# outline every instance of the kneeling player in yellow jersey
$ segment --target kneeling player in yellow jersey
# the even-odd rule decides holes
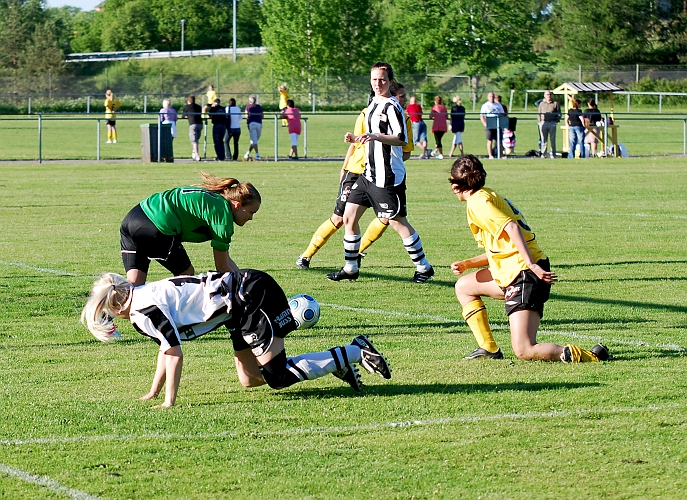
[[[343,215],[345,207],[351,188],[365,168],[365,146],[360,143],[352,143],[347,152],[340,175],[340,189],[333,215],[319,227],[313,236],[307,249],[296,261],[297,268],[308,269],[312,258],[328,240],[343,224]],[[389,224],[388,219],[374,218],[370,223],[362,238],[359,252],[362,256],[368,247],[382,236]],[[407,145],[403,147],[403,160],[407,161],[414,149],[411,122],[406,114],[406,126],[409,139]],[[354,127],[354,135],[358,136],[365,133],[365,122],[367,107],[360,112]],[[402,84],[398,84],[396,96],[401,106],[405,107],[406,101],[406,90]]]
[[[496,343],[491,332],[486,309],[482,300],[484,296],[506,301],[506,309],[509,319],[512,347],[517,357],[526,360],[559,361],[565,362],[604,361],[611,358],[607,348],[601,344],[597,344],[589,351],[572,344],[562,346],[551,343],[537,343],[536,338],[545,303],[549,297],[551,285],[557,281],[557,275],[550,270],[549,261],[540,248],[532,231],[521,214],[511,202],[485,186],[486,173],[480,160],[471,154],[457,160],[453,165],[449,179],[454,194],[467,205],[467,219],[475,240],[486,252],[476,257],[455,262],[451,266],[453,273],[459,275],[468,269],[486,267],[476,272],[462,276],[455,285],[456,295],[463,308],[463,316],[480,346],[465,359],[485,358],[502,359],[503,355]]]

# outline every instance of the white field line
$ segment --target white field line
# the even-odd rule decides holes
[[[28,269],[40,272],[61,275],[77,277],[81,275],[78,274],[65,271],[46,268],[32,266],[19,262],[12,262],[4,261],[0,260],[0,265],[4,265],[8,266],[21,268]]]
[[[26,482],[47,488],[56,493],[64,495],[76,500],[99,500],[99,497],[91,495],[82,491],[69,488],[46,476],[42,476],[31,474],[23,470],[8,466],[4,464],[0,464],[0,472]]]
[[[627,345],[642,347],[656,347],[666,350],[685,352],[685,348],[675,344],[654,344],[641,340],[633,340],[615,339],[599,336],[577,334],[573,332],[542,329],[538,334],[545,335],[550,335],[590,340],[611,342],[616,344]],[[464,320],[460,319],[422,314],[413,314],[395,311],[345,306],[345,305],[323,303],[321,306],[330,307],[334,309],[344,310],[385,316],[404,317],[413,319],[430,320],[445,323],[452,323],[458,325],[464,325]],[[493,330],[508,330],[508,325],[494,323],[490,324]]]
[[[390,422],[372,423],[364,425],[300,428],[300,427],[275,431],[257,432],[256,435],[265,437],[312,434],[318,435],[378,430],[382,429],[415,427],[454,424],[465,424],[495,421],[514,420],[550,419],[583,417],[587,415],[607,415],[648,412],[658,412],[685,408],[685,404],[650,405],[643,407],[614,407],[606,409],[583,409],[567,411],[508,413],[480,416],[476,415],[457,417],[449,417],[426,420],[411,420],[396,422]],[[50,444],[79,443],[101,441],[156,440],[164,439],[177,440],[237,438],[245,435],[241,433],[227,432],[213,433],[179,434],[173,433],[154,433],[67,437],[40,438],[23,440],[0,440],[1,445],[17,446],[41,444]]]
[[[656,347],[666,350],[685,352],[685,348],[675,344],[654,344],[640,340],[632,340],[614,339],[597,336],[588,336],[565,331],[546,330],[542,329],[539,334],[601,341],[605,341],[623,345],[629,345],[643,347]],[[329,307],[336,309],[387,316],[402,317],[435,321],[445,323],[453,323],[458,325],[464,323],[462,319],[450,318],[440,316],[421,314],[413,314],[396,311],[384,310],[369,308],[352,307],[338,304],[329,304],[323,303],[322,306]],[[0,260],[0,265],[5,265],[23,268],[30,269],[40,272],[77,277],[82,275],[65,271],[31,266],[23,263],[15,262],[9,262]],[[497,330],[508,329],[508,325],[492,324],[492,328]]]

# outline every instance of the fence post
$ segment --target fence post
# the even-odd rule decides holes
[[[605,151],[604,152],[604,156],[607,157],[608,155],[608,114],[607,112],[604,116],[604,147]]]
[[[630,106],[631,94],[627,93],[629,94],[626,94],[627,98],[627,111],[629,114],[630,110]]]
[[[30,115],[32,111],[32,100],[30,95],[28,98],[28,114]]]
[[[162,119],[161,121],[162,114],[158,112],[158,118],[157,139],[157,163],[161,163],[161,131]]]
[[[145,94],[144,97],[144,101],[143,110],[144,114],[147,114],[147,94]]]
[[[659,114],[663,113],[662,112],[662,105],[663,95],[661,94],[659,94]]]
[[[527,111],[528,105],[528,99],[529,93],[526,89],[525,92],[525,98],[524,107],[524,111]]]
[[[308,130],[307,125],[308,119],[306,116],[304,119],[303,117],[304,125],[304,158],[307,158],[307,148]]]
[[[509,106],[508,109],[509,113],[512,112],[512,106],[514,93],[514,89],[511,89],[510,92]]]
[[[636,83],[640,82],[639,81],[640,70],[639,69],[639,64],[637,64],[636,67]]]
[[[278,160],[278,129],[279,115],[275,113],[274,118],[274,161],[277,162]]]
[[[90,114],[90,105],[91,97],[89,94],[87,97],[87,114]]]
[[[683,119],[683,155],[687,155],[687,119]]]
[[[314,114],[316,111],[316,93],[312,92],[314,93],[311,93],[312,105],[312,113]]]
[[[473,106],[472,107],[472,111],[475,112],[476,108],[476,100],[477,98],[476,93],[473,92],[472,95],[472,102]]]
[[[578,83],[581,83],[582,81],[582,72],[581,65],[578,65]]]
[[[97,161],[100,161],[100,146],[101,142],[100,137],[100,118],[96,119],[97,128],[96,139],[97,143],[96,158]]]
[[[42,163],[42,113],[38,113],[38,149],[39,163]]]

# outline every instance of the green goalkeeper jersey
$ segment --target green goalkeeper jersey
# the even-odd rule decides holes
[[[165,235],[180,235],[183,242],[192,242],[196,243],[210,241],[213,248],[219,251],[228,251],[230,241],[234,231],[234,226],[231,205],[220,195],[198,187],[181,187],[154,194],[140,203],[141,208],[158,229]]]

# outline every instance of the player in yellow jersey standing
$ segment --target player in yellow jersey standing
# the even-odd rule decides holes
[[[116,99],[112,91],[108,89],[106,92],[106,98],[104,103],[106,111],[105,115],[106,119],[107,133],[107,144],[117,144],[116,117],[116,111],[123,105],[120,101]]]
[[[309,245],[305,252],[297,259],[296,264],[299,269],[309,269],[310,260],[328,240],[343,224],[343,215],[345,207],[351,188],[365,168],[365,146],[360,143],[352,143],[347,152],[340,175],[340,189],[333,215],[319,227],[313,236]],[[367,248],[375,241],[380,238],[389,225],[388,219],[373,218],[361,240],[360,254],[363,255]],[[409,137],[408,143],[403,148],[403,156],[404,162],[410,158],[410,154],[414,149],[411,123],[409,118],[406,114],[406,126]],[[359,114],[354,127],[354,135],[358,136],[365,133],[365,122],[367,107]],[[397,84],[396,98],[404,108],[406,104],[406,89],[401,83]]]
[[[290,96],[289,96],[287,83],[282,83],[278,88],[280,96],[279,104],[279,108],[283,114],[288,106],[287,102]],[[282,119],[282,127],[288,126],[288,119]]]
[[[456,296],[463,308],[463,316],[480,346],[465,359],[487,358],[502,359],[503,355],[496,343],[490,329],[487,313],[482,297],[504,300],[509,320],[512,347],[517,357],[526,360],[574,362],[595,362],[609,360],[611,356],[605,346],[598,344],[589,351],[572,344],[562,346],[551,343],[537,343],[536,338],[545,303],[549,297],[551,285],[557,281],[557,274],[551,271],[549,260],[541,250],[523,215],[511,202],[485,186],[486,173],[480,160],[471,154],[457,160],[453,165],[449,179],[453,193],[467,205],[467,220],[475,240],[485,253],[469,259],[454,262],[451,266],[454,275],[460,275],[470,268],[485,268],[473,273],[462,275],[455,285]]]

